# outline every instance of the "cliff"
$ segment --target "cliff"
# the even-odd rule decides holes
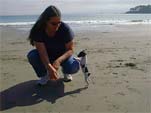
[[[151,5],[140,5],[133,8],[129,8],[131,9],[125,13],[151,13]]]

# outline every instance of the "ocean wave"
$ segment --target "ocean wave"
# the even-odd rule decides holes
[[[69,24],[82,25],[114,25],[119,24],[123,25],[126,24],[124,25],[129,24],[151,24],[151,20],[79,20],[75,21],[63,21]],[[28,25],[26,26],[32,25],[36,22],[11,22],[9,23],[0,23],[0,26],[21,26],[21,25],[25,26]]]
[[[36,22],[9,22],[7,23],[0,23],[0,26],[18,26],[22,25],[27,26],[25,25],[29,26],[27,25],[32,25]]]
[[[94,24],[97,25],[95,24],[106,25],[111,25],[116,24],[114,25],[119,24],[151,24],[151,20],[86,20],[82,21],[66,21],[67,23],[74,24]]]

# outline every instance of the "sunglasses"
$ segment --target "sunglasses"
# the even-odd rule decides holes
[[[60,25],[62,23],[60,22],[50,22],[51,25],[56,26]]]

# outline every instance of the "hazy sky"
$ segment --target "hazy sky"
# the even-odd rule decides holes
[[[142,4],[151,4],[151,0],[0,0],[0,15],[16,15],[35,14],[40,14],[47,6],[51,5],[55,5],[60,9],[62,13],[69,13],[73,14],[74,13],[122,13],[126,11],[131,7]]]

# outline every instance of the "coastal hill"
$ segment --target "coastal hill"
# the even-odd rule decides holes
[[[127,14],[132,13],[151,13],[151,5],[140,5],[133,8],[130,8],[130,10],[126,12]]]

